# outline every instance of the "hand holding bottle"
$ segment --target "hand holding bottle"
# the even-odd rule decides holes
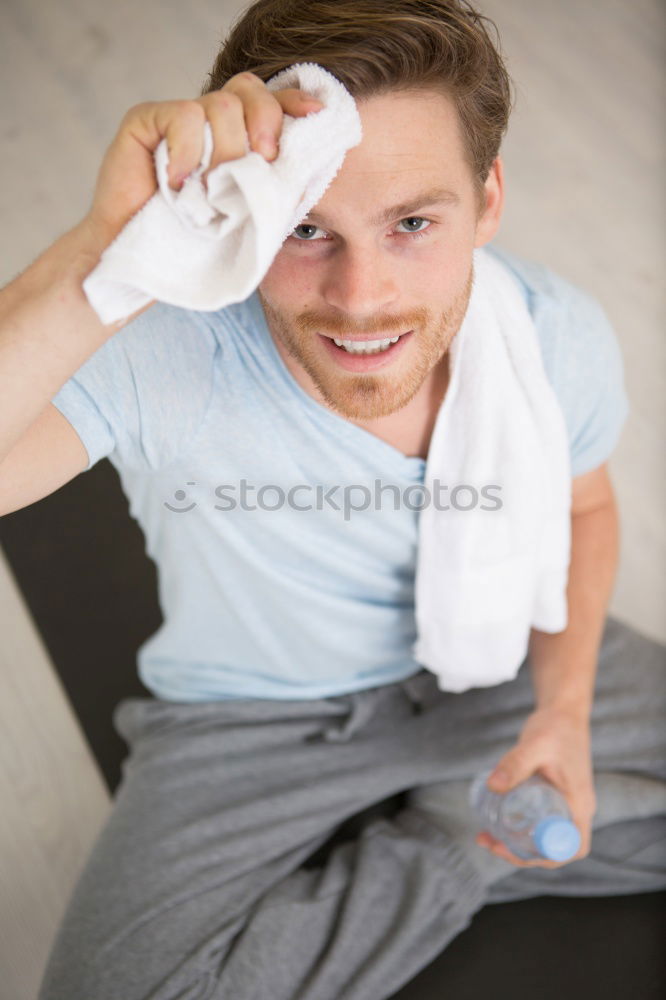
[[[554,786],[538,775],[534,775],[503,794],[492,792],[486,784],[490,770],[479,774],[473,782],[470,791],[470,803],[479,818],[497,838],[516,856],[524,860],[549,860],[561,862],[571,862],[579,849],[581,840],[580,833],[572,820],[565,800]]]
[[[590,849],[592,818],[596,810],[593,776],[589,719],[583,714],[565,708],[550,707],[535,710],[527,719],[517,744],[498,761],[488,781],[488,791],[503,795],[533,776],[544,778],[562,795],[571,819],[580,834],[580,847],[573,856],[564,861],[556,861],[537,856],[520,857],[489,829],[485,829],[475,837],[477,843],[519,867],[540,867],[553,868],[587,856]]]

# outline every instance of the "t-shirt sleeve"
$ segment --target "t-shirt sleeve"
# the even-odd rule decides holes
[[[538,335],[545,371],[563,411],[569,440],[572,476],[578,476],[596,468],[608,460],[615,448],[629,412],[629,403],[625,387],[623,361],[618,338],[603,308],[595,298],[540,263],[524,260],[493,244],[490,250],[505,263],[519,280]]]
[[[629,412],[629,405],[624,383],[623,361],[617,336],[604,310],[594,298],[558,276],[548,271],[549,290],[533,302],[535,324],[541,342],[544,367],[562,408],[569,439],[572,476],[576,477],[596,468],[608,460],[615,448]]]
[[[183,451],[203,420],[211,396],[217,341],[205,320],[205,315],[157,303],[109,339],[73,374],[52,399],[52,403],[74,427],[88,454],[87,470],[105,456],[131,468],[152,471],[164,468]]]
[[[575,363],[566,364],[563,358],[564,377],[567,381],[572,475],[577,476],[596,468],[608,460],[614,451],[629,412],[629,405],[624,382],[623,362],[618,339],[602,307],[593,299],[572,303],[570,336],[576,343],[568,348]]]

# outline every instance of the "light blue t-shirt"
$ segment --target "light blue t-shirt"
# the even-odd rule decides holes
[[[138,650],[139,676],[157,697],[184,702],[237,698],[302,699],[328,697],[404,679],[421,668],[411,654],[415,638],[414,591],[419,510],[425,460],[409,456],[312,399],[295,381],[275,347],[256,293],[242,303],[208,314],[157,304],[111,338],[65,384],[52,401],[78,432],[89,456],[88,469],[106,455],[117,470],[133,516],[144,531],[147,554],[156,562],[163,624]],[[615,335],[599,303],[548,269],[491,247],[517,277],[536,325],[546,371],[566,418],[574,476],[597,467],[610,457],[628,412],[621,355]]]

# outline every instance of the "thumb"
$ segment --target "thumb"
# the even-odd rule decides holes
[[[523,748],[517,748],[504,755],[497,764],[487,781],[488,787],[498,793],[504,793],[531,776],[536,769],[537,764],[525,752]]]

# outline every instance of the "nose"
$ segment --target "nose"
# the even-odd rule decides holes
[[[387,259],[378,249],[368,247],[356,250],[346,249],[339,252],[331,262],[322,286],[322,295],[329,305],[350,316],[369,318],[395,307],[398,301],[399,293],[395,272],[396,263]]]

